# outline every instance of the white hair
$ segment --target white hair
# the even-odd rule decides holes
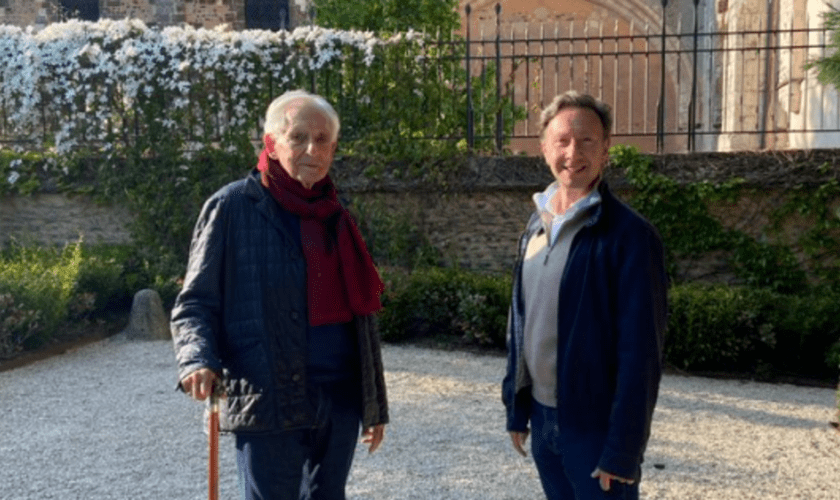
[[[265,118],[264,129],[264,135],[269,135],[275,139],[285,132],[289,125],[287,112],[291,104],[300,103],[317,107],[330,122],[332,126],[332,134],[331,141],[336,142],[340,128],[340,121],[337,113],[331,105],[321,96],[302,90],[291,90],[274,99],[268,107]]]

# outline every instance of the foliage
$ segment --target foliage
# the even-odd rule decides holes
[[[730,286],[719,284],[687,283],[672,286],[669,292],[669,322],[664,354],[667,364],[684,370],[725,372],[771,380],[789,376],[800,376],[826,380],[837,375],[840,364],[840,326],[836,322],[840,309],[840,292],[829,289],[814,289],[800,295],[788,294],[751,286]],[[504,348],[511,282],[508,276],[485,275],[460,269],[432,267],[408,271],[389,267],[383,274],[387,286],[380,321],[383,339],[390,342],[425,340],[437,340],[498,348]]]
[[[485,275],[453,268],[435,268],[418,269],[411,271],[391,270],[385,273],[386,288],[380,322],[383,340],[390,341],[436,337],[460,339],[463,343],[499,347],[504,347],[507,312],[510,300],[510,277]]]
[[[158,269],[141,260],[133,247],[106,245],[89,246],[78,241],[63,248],[43,247],[15,242],[0,252],[0,359],[13,355],[22,350],[37,347],[56,335],[67,322],[83,323],[108,317],[129,311],[135,292],[144,288],[153,288],[160,294],[166,306],[170,306],[180,286],[172,278],[175,274],[158,274]]]
[[[783,373],[817,377],[836,376],[840,367],[840,360],[837,356],[840,345],[840,324],[836,321],[840,314],[840,292],[828,285],[809,287],[797,294],[783,294],[773,304],[772,316],[777,334],[777,340],[771,363],[778,371]]]
[[[411,30],[433,33],[439,30],[446,33],[454,31],[459,27],[458,0],[378,0],[362,2],[348,2],[344,0],[315,0],[315,20],[318,25],[330,28],[346,30],[361,30],[379,32],[403,32]]]
[[[816,68],[818,73],[818,78],[821,83],[825,85],[833,85],[840,90],[840,52],[831,49],[840,47],[840,11],[833,7],[832,10],[822,13],[823,19],[823,29],[830,33],[830,42],[827,44],[830,49],[824,52],[826,55],[806,63],[805,68],[810,69]]]
[[[299,28],[293,32],[243,31],[235,32],[177,27],[150,29],[138,20],[102,20],[95,23],[73,20],[33,32],[9,26],[0,27],[0,99],[4,112],[4,137],[30,149],[0,150],[0,193],[30,194],[46,187],[87,192],[126,205],[137,217],[131,231],[144,261],[185,262],[192,226],[203,200],[217,188],[243,175],[255,162],[254,145],[259,143],[261,117],[271,98],[294,87],[316,90],[334,104],[343,120],[340,153],[371,158],[369,175],[376,175],[390,159],[399,158],[406,167],[390,173],[439,181],[452,165],[433,158],[449,158],[466,149],[463,130],[467,109],[463,89],[467,78],[459,57],[462,43],[409,32],[382,39],[369,32],[331,30],[318,27]],[[475,77],[477,123],[501,109],[509,129],[524,112],[505,96],[497,99],[494,79]],[[430,14],[430,22],[444,23],[444,18]],[[476,147],[491,147],[487,139]]]
[[[675,281],[679,281],[675,266],[677,260],[692,257],[697,257],[712,251],[722,251],[727,254],[730,267],[742,283],[781,292],[791,293],[803,289],[806,284],[806,274],[790,247],[755,238],[735,230],[725,228],[720,221],[709,213],[708,206],[718,200],[733,200],[742,192],[743,184],[739,178],[720,184],[714,184],[707,182],[680,184],[673,179],[653,171],[653,161],[650,156],[640,154],[636,148],[625,146],[616,146],[611,149],[611,160],[614,166],[623,170],[632,190],[628,201],[656,226],[661,235],[666,248],[669,274]]]
[[[368,249],[377,265],[385,267],[400,267],[410,269],[437,265],[440,260],[440,251],[430,243],[422,230],[412,222],[410,209],[405,207],[400,210],[387,208],[381,200],[366,201],[358,200],[350,205],[349,210],[354,214]]]
[[[0,194],[15,193],[22,195],[28,195],[42,189],[42,180],[39,172],[45,169],[45,164],[47,160],[44,155],[35,152],[17,153],[7,149],[0,149]]]
[[[622,170],[633,189],[629,202],[653,223],[659,230],[669,253],[669,262],[674,262],[674,255],[696,255],[728,246],[730,236],[724,231],[720,222],[709,214],[704,199],[709,190],[707,185],[680,186],[675,180],[653,172],[653,159],[648,155],[641,155],[635,147],[619,145],[611,148],[611,165]]]
[[[840,329],[834,325],[840,309],[836,287],[838,272],[836,256],[840,248],[840,222],[834,207],[840,198],[840,183],[831,180],[815,188],[797,187],[773,215],[767,233],[777,232],[791,216],[810,217],[808,229],[792,244],[773,243],[768,237],[756,238],[725,226],[709,213],[708,207],[719,200],[732,201],[746,191],[739,178],[718,185],[706,182],[682,184],[653,171],[653,159],[630,147],[616,146],[611,151],[612,164],[623,170],[632,188],[629,202],[658,228],[666,248],[670,274],[674,283],[671,293],[671,315],[666,360],[682,368],[754,372],[768,376],[772,373],[796,373],[821,377],[834,372],[840,360]],[[682,283],[676,272],[676,261],[700,256],[719,251],[726,259],[737,285]],[[796,248],[809,255],[807,270],[795,252]],[[814,281],[809,284],[808,271]]]
[[[187,27],[148,28],[139,20],[102,20],[95,23],[73,20],[35,32],[0,25],[0,99],[4,113],[3,137],[33,149],[54,153],[49,168],[55,176],[72,176],[79,156],[99,158],[112,168],[121,168],[127,160],[172,158],[176,164],[203,150],[243,151],[249,144],[259,144],[262,115],[271,99],[288,89],[305,88],[326,96],[343,118],[341,146],[347,151],[375,155],[418,159],[454,151],[463,143],[466,107],[463,100],[466,77],[461,61],[462,44],[447,34],[441,39],[411,31],[380,39],[370,32],[340,31],[318,27],[299,28],[292,32],[206,30]],[[497,100],[494,79],[476,77],[476,122],[500,109],[507,113],[509,127],[525,110],[511,105],[508,88]],[[32,190],[28,169],[18,169],[13,182]]]
[[[809,223],[800,225],[806,228],[796,243],[806,258],[808,267],[819,281],[840,283],[840,230],[840,180],[836,176],[815,187],[808,187],[800,184],[787,191],[785,203],[773,214],[773,224],[776,231],[781,231],[782,222],[792,217],[804,218]],[[828,169],[826,164],[819,168],[824,172]]]
[[[111,193],[125,193],[124,201],[136,216],[131,228],[138,258],[154,262],[160,262],[168,268],[180,261],[179,275],[187,260],[193,227],[202,205],[211,194],[229,182],[243,177],[256,162],[256,158],[251,148],[236,151],[204,150],[187,158],[164,156],[156,159],[130,158],[122,175],[105,175],[100,173],[99,178],[103,179],[102,186]]]
[[[171,305],[180,288],[175,278],[182,273],[181,266],[167,268],[158,261],[154,264],[142,258],[136,247],[128,245],[82,245],[82,260],[74,294],[90,300],[90,306],[83,316],[87,318],[97,318],[116,312],[129,310],[136,292],[145,288],[156,289],[166,307]]]
[[[669,304],[670,312],[665,357],[668,362],[682,369],[748,371],[752,369],[753,355],[757,349],[770,350],[775,346],[775,332],[771,324],[767,322],[767,310],[774,295],[770,291],[744,287],[732,287],[723,285],[689,283],[672,287],[669,293]]]
[[[0,256],[0,327],[0,357],[8,356],[24,348],[44,341],[66,317],[78,275],[81,261],[81,248],[77,243],[61,249],[30,248],[17,245],[10,246]]]
[[[723,371],[752,374],[761,378],[796,375],[825,379],[836,375],[840,366],[837,354],[840,343],[840,326],[836,322],[840,309],[840,294],[829,289],[815,288],[799,295],[778,293],[765,288],[711,284],[688,283],[671,287],[669,298],[670,314],[665,356],[669,363],[681,369]]]

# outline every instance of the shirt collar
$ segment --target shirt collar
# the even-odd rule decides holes
[[[543,191],[535,193],[532,198],[537,210],[544,218],[553,219],[559,217],[565,219],[570,219],[579,213],[586,210],[591,207],[597,205],[601,200],[601,196],[597,184],[589,194],[577,201],[567,210],[565,214],[557,214],[552,211],[550,207],[550,201],[554,196],[558,189],[558,184],[556,180]]]

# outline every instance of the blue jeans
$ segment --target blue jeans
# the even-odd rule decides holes
[[[601,490],[598,479],[593,479],[590,474],[595,470],[603,448],[603,437],[562,436],[558,423],[557,409],[542,405],[533,400],[531,419],[532,436],[531,445],[532,455],[536,464],[544,491],[548,500],[586,500],[607,499],[638,500],[639,495],[638,481],[631,486],[612,480],[609,492]]]
[[[242,500],[344,500],[346,484],[360,432],[361,412],[359,399],[354,396],[357,392],[338,385],[319,390],[318,417],[314,427],[268,435],[236,435],[237,461],[240,492]]]

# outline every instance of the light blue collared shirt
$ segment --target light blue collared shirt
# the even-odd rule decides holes
[[[558,183],[555,181],[544,190],[533,195],[533,200],[541,217],[545,231],[549,236],[549,246],[553,247],[557,241],[563,226],[580,214],[601,202],[601,196],[596,187],[587,195],[583,198],[577,201],[563,214],[555,214],[550,207],[550,201],[556,194],[558,190]]]

